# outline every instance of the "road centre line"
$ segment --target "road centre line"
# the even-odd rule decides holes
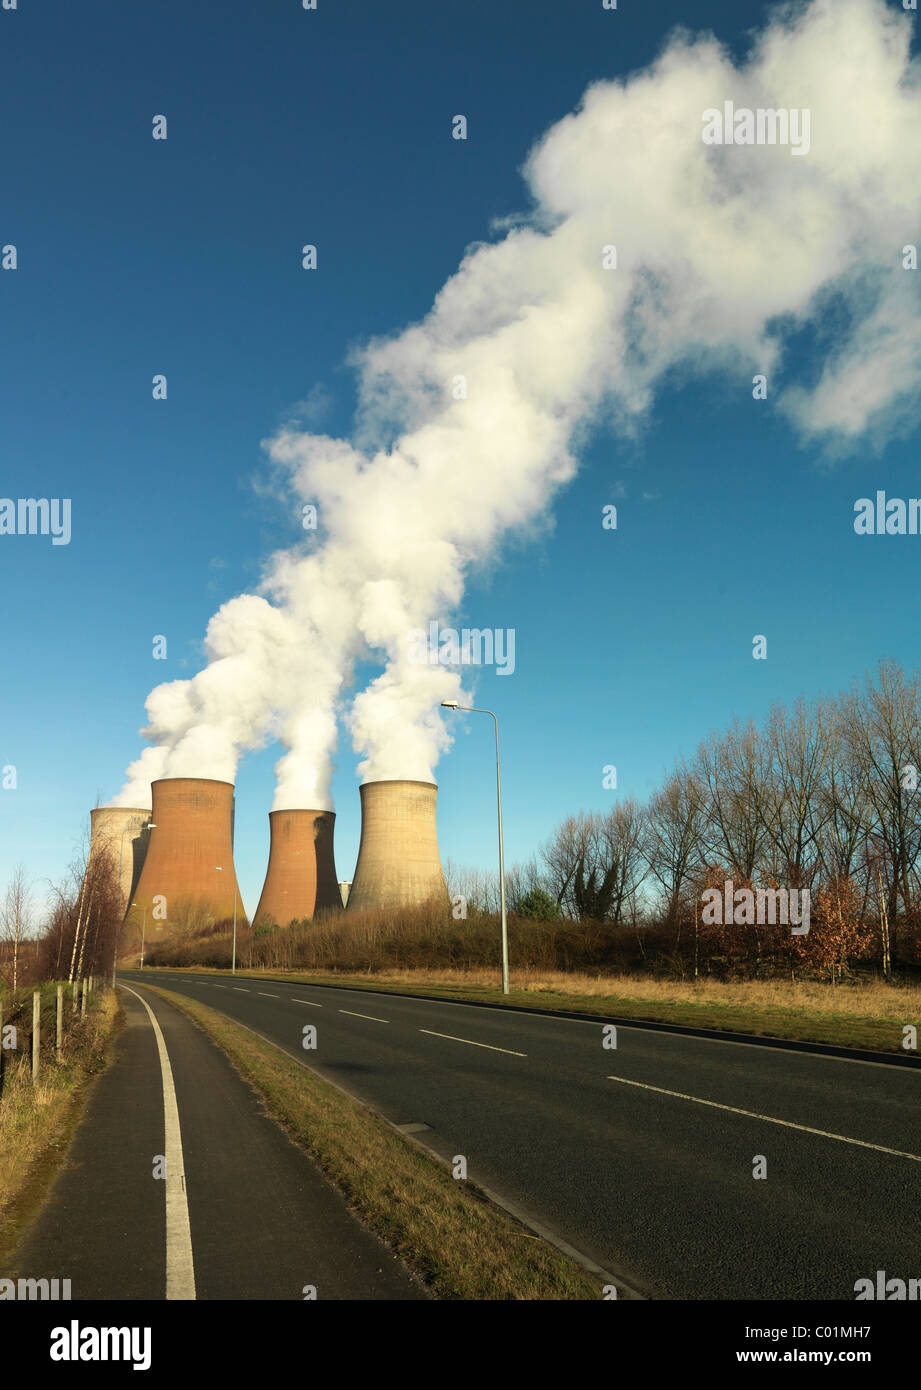
[[[419,1029],[420,1032],[482,1048],[520,1057],[526,1057],[527,1054],[483,1043],[457,1037],[426,1029]]]
[[[338,1012],[365,1019],[372,1021],[377,1021],[383,1023],[388,1023],[391,1021],[343,1009],[339,1009]]]
[[[291,1002],[296,1002],[310,1006],[315,1007],[323,1007],[323,1005],[312,1001],[308,1001],[294,998]]]
[[[705,1099],[617,1076],[609,1076],[607,1079],[627,1085],[690,1101],[736,1114],[831,1139],[840,1142],[915,1161],[921,1162],[921,1156],[826,1131]]]
[[[264,992],[256,991],[262,997],[280,998],[281,996]]]

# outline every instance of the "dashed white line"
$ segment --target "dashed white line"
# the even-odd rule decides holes
[[[277,995],[259,991],[256,992],[262,997],[281,998]]]
[[[610,1080],[696,1103],[736,1114],[827,1138],[836,1141],[915,1161],[921,1162],[921,1156],[849,1137],[739,1108],[617,1076],[608,1076]]]
[[[520,1057],[527,1057],[525,1053],[516,1051],[457,1037],[453,1035],[447,1035],[433,1030],[419,1029],[420,1032],[425,1033],[442,1038],[460,1042],[465,1044],[479,1047]]]
[[[388,1023],[391,1021],[343,1009],[339,1009],[339,1013],[347,1014],[372,1021],[376,1021],[384,1023]]]
[[[308,1005],[314,1007],[323,1007],[323,1005],[312,1001],[308,1001],[300,999],[292,999],[292,1002],[296,1002]]]
[[[242,987],[231,987],[237,992],[251,992],[251,991]]]

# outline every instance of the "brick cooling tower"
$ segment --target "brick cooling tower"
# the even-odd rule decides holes
[[[333,840],[335,813],[297,809],[270,812],[270,854],[265,882],[253,924],[271,923],[287,927],[293,920],[310,920],[318,908],[342,909],[334,859]]]
[[[437,787],[434,783],[403,780],[384,780],[361,785],[362,825],[358,857],[347,905],[348,912],[380,908],[417,906],[433,900],[446,904],[448,897],[439,855],[436,830],[436,809]]]
[[[91,834],[88,867],[106,853],[111,865],[118,878],[120,901],[120,917],[124,916],[143,866],[148,840],[147,824],[151,819],[151,811],[141,808],[97,807],[91,811]]]
[[[147,909],[146,922],[147,938],[163,937],[175,928],[192,921],[203,925],[209,918],[215,921],[233,917],[236,897],[238,920],[245,920],[234,869],[232,844],[233,784],[223,781],[194,778],[166,778],[152,782],[152,827],[143,868],[133,896],[132,922],[140,927],[142,910]]]

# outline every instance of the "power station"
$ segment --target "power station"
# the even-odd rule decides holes
[[[360,846],[355,872],[348,897],[347,912],[358,912],[378,908],[398,908],[418,906],[428,902],[448,902],[448,894],[439,856],[436,828],[437,785],[433,783],[403,780],[383,780],[363,784],[360,788],[362,815]]]
[[[244,919],[233,861],[233,784],[217,780],[197,778],[165,778],[152,782],[151,826],[145,860],[129,907],[129,920],[139,927],[143,913],[147,938],[162,938],[186,922],[231,919],[235,912]]]
[[[408,908],[431,903],[447,906],[449,901],[438,848],[436,825],[437,784],[412,780],[380,780],[361,785],[361,837],[353,881],[338,881],[334,851],[335,812],[294,808],[269,812],[270,850],[264,884],[252,925],[287,927],[294,922],[310,922],[321,912]],[[241,925],[247,920],[238,889],[233,856],[234,785],[210,778],[160,778],[151,784],[152,809],[97,806],[91,813],[90,865],[104,854],[117,877],[121,912],[133,935],[152,942],[182,931],[236,918]]]
[[[151,819],[151,811],[140,808],[96,807],[91,812],[91,834],[87,870],[105,854],[118,877],[119,899],[119,915],[123,916],[132,898],[145,858],[149,833],[147,826]]]
[[[333,842],[335,814],[331,812],[296,809],[270,812],[270,854],[264,886],[253,922],[254,926],[271,923],[286,927],[293,921],[311,920],[318,909],[341,909],[342,902],[335,868]]]

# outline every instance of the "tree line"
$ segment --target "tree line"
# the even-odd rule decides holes
[[[605,923],[647,933],[641,942],[659,949],[724,954],[749,950],[759,938],[786,962],[822,958],[822,942],[834,936],[838,944],[831,953],[841,969],[853,957],[874,956],[888,977],[896,966],[921,967],[921,677],[886,659],[874,673],[841,694],[774,706],[762,723],[738,721],[704,739],[693,758],[677,762],[647,802],[629,796],[603,811],[583,811],[565,818],[531,860],[508,871],[506,887],[511,909],[526,917]],[[728,880],[738,887],[808,889],[813,899],[815,930],[791,943],[788,930],[760,938],[758,932],[713,931],[700,912],[703,891]],[[468,897],[473,909],[498,910],[498,877],[453,868],[448,880],[453,893]]]

